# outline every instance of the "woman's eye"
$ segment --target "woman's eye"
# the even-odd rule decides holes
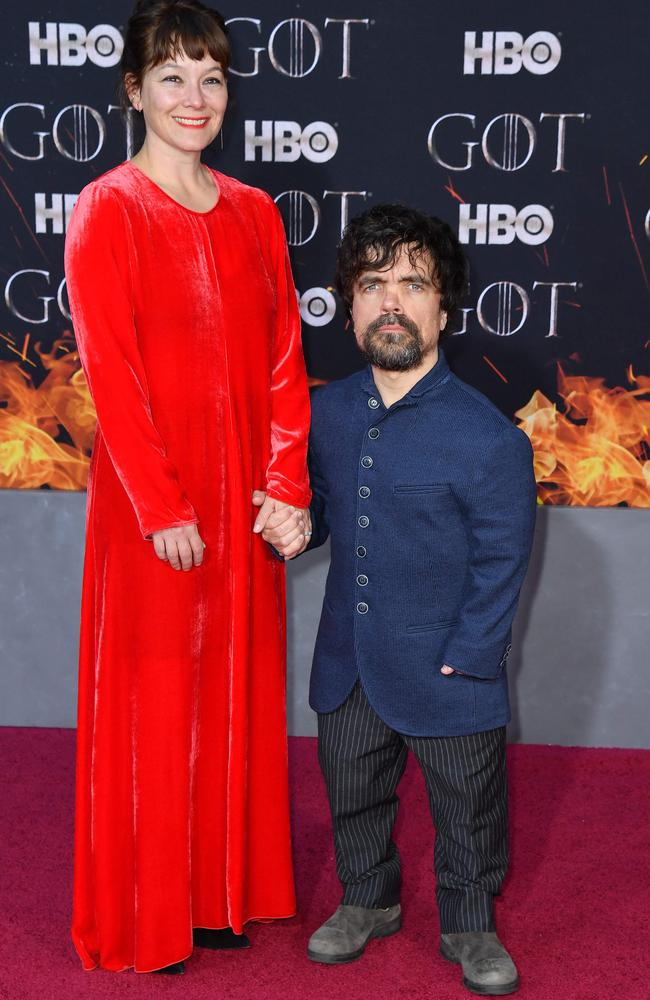
[[[205,83],[211,85],[221,85],[224,81],[220,78],[216,77],[212,77],[205,80]]]
[[[176,75],[171,75],[164,78],[162,82],[168,82],[175,83],[180,81],[180,77]]]

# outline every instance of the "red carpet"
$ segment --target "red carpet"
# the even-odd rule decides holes
[[[412,762],[402,784],[402,807],[397,834],[404,861],[403,930],[392,939],[371,943],[361,960],[344,967],[321,967],[308,962],[304,954],[307,937],[338,903],[328,818],[313,739],[291,740],[296,865],[300,916],[290,921],[251,926],[252,950],[227,954],[196,952],[182,979],[81,971],[69,940],[70,850],[72,835],[73,733],[69,731],[0,729],[2,828],[2,866],[0,878],[0,997],[4,1000],[149,1000],[154,997],[202,1000],[395,1000],[402,998],[457,1000],[471,996],[459,984],[459,971],[438,956],[430,825],[421,779]],[[650,752],[519,746],[510,749],[513,865],[496,913],[499,929],[519,965],[522,983],[519,995],[527,1000],[647,1000],[650,995],[649,828]]]

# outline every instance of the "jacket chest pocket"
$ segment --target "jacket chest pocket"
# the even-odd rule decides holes
[[[443,483],[432,483],[428,484],[396,484],[392,487],[395,495],[435,495],[447,498],[451,500],[453,497],[449,484]]]
[[[453,491],[448,483],[399,483],[393,485],[393,507],[398,516],[403,516],[408,523],[411,518],[414,529],[417,524],[423,525],[430,522],[432,518],[437,522],[441,517],[448,518],[458,512],[458,506]]]

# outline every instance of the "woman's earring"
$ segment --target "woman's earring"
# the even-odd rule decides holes
[[[221,149],[223,152],[224,147],[223,132],[223,127],[220,131],[220,141]]]

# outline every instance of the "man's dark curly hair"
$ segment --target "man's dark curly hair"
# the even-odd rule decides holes
[[[336,288],[347,309],[351,310],[355,282],[363,272],[392,266],[402,247],[408,248],[411,263],[415,264],[423,253],[428,253],[433,263],[432,277],[441,295],[441,307],[450,317],[458,306],[466,290],[467,282],[467,262],[456,235],[448,224],[438,218],[399,204],[379,204],[352,219],[346,227],[338,250],[336,272]]]

